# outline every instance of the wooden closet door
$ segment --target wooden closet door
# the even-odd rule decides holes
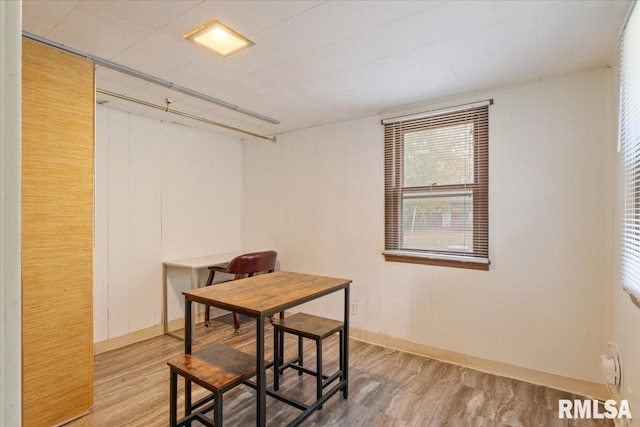
[[[93,62],[23,38],[22,137],[22,233],[23,423],[25,427],[52,426],[81,415],[91,408],[93,397],[93,358],[92,289],[94,125],[95,95]]]

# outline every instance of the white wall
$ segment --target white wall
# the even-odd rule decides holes
[[[242,145],[239,139],[170,123],[145,118],[98,105],[96,113],[96,180],[94,278],[94,341],[98,342],[150,327],[161,323],[162,291],[162,261],[219,253],[240,251],[242,243]],[[189,273],[175,270],[170,274],[169,320],[182,317],[180,292],[189,288]]]
[[[380,254],[383,247],[383,201],[382,130],[377,116],[288,133],[278,137],[278,144],[244,143],[244,165],[245,247],[278,247],[282,269],[353,278],[352,299],[358,301],[358,314],[351,318],[353,327],[433,347],[579,379],[601,382],[598,362],[607,331],[607,285],[611,268],[611,250],[613,158],[614,147],[612,123],[602,119],[612,89],[605,70],[596,70],[504,89],[439,105],[491,98],[496,102],[490,109],[490,256],[492,263],[490,272],[385,262]],[[339,318],[339,296],[315,302],[306,309]]]
[[[378,299],[380,290],[381,248],[381,236],[383,223],[382,202],[382,135],[377,116],[280,135],[276,144],[266,144],[258,141],[246,142],[244,146],[244,249],[277,248],[281,269],[353,279],[350,298],[361,302],[360,314],[353,321],[352,326],[375,331],[379,329]],[[342,294],[335,294],[307,305],[336,318],[342,318]]]

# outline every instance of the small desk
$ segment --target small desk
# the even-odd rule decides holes
[[[343,379],[315,403],[304,407],[302,414],[290,423],[289,426],[297,426],[334,394],[341,390],[345,400],[348,396],[349,315],[349,292],[351,280],[280,271],[269,274],[261,275],[220,284],[216,286],[197,289],[183,292],[185,299],[185,354],[192,353],[193,333],[192,323],[187,320],[191,318],[193,302],[202,303],[256,318],[256,387],[257,391],[256,414],[257,426],[266,427],[266,367],[264,361],[264,333],[265,319],[277,313],[283,314],[284,310],[344,289],[344,362]],[[270,391],[270,396],[278,393]]]
[[[182,338],[168,331],[168,295],[167,272],[167,267],[189,269],[191,270],[191,289],[195,289],[198,287],[197,278],[197,270],[207,268],[211,266],[227,262],[244,252],[234,252],[230,253],[213,255],[198,257],[169,261],[163,261],[163,302],[162,321],[164,334],[170,335],[177,338],[182,339]],[[192,325],[195,325],[195,312],[192,321]]]

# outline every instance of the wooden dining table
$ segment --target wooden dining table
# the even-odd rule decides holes
[[[183,292],[185,299],[185,354],[192,354],[193,338],[191,319],[193,302],[202,303],[248,316],[256,319],[256,376],[255,387],[257,391],[256,406],[256,426],[266,427],[267,395],[276,398],[302,410],[301,414],[288,425],[296,426],[301,423],[333,395],[341,391],[344,399],[348,398],[349,310],[349,296],[351,280],[290,272],[279,271],[269,274],[265,274]],[[265,319],[277,314],[283,317],[285,310],[342,290],[344,291],[343,319],[344,323],[344,341],[343,350],[344,364],[342,379],[315,402],[309,405],[301,403],[293,397],[285,396],[278,392],[267,388],[264,344],[265,332]]]

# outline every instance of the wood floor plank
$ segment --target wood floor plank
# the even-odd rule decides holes
[[[558,400],[581,398],[569,393],[477,371],[352,340],[350,344],[350,369],[349,400],[343,400],[340,394],[333,397],[318,411],[307,419],[304,426],[367,427],[405,427],[409,426],[444,427],[538,426],[563,427],[575,426],[586,427],[613,426],[611,420],[580,420],[576,422],[558,419]],[[168,423],[169,391],[169,370],[165,362],[183,352],[183,343],[168,336],[162,336],[95,356],[95,404],[90,414],[71,423],[69,427],[165,427]],[[234,336],[232,325],[213,321],[211,329],[197,325],[197,341],[194,350],[219,342],[255,356],[255,327],[253,322],[243,322],[241,336]],[[245,386],[239,386],[224,394],[224,425],[243,427],[255,424],[255,390]],[[281,391],[309,403],[315,399],[315,379],[308,376],[298,376],[294,370],[287,370],[281,380]],[[267,403],[268,426],[284,426],[299,414],[298,410],[269,397]],[[325,373],[337,369],[338,342],[336,336],[325,340],[324,351]],[[313,341],[305,340],[305,366],[315,367],[315,347]],[[265,332],[265,359],[272,360],[272,328],[267,324]],[[289,335],[285,341],[285,358],[293,358],[297,352],[296,339]],[[267,370],[267,385],[272,385],[272,372]],[[183,381],[179,381],[178,395],[183,396]],[[206,391],[193,387],[200,398]],[[178,405],[180,412],[184,402],[180,398]]]

